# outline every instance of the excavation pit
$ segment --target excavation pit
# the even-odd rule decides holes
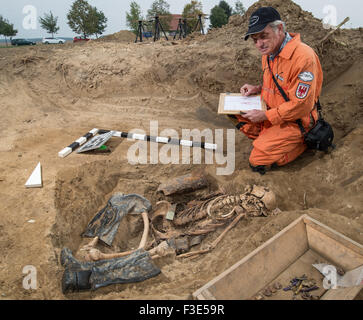
[[[197,190],[166,196],[158,190],[160,185],[177,177],[195,170],[199,172],[202,168],[192,170],[191,166],[181,166],[176,169],[171,166],[137,166],[125,165],[111,160],[87,163],[81,166],[61,170],[57,176],[55,192],[55,206],[57,211],[56,220],[51,233],[52,242],[58,257],[63,248],[69,248],[78,261],[85,261],[85,256],[81,249],[93,239],[82,236],[88,224],[107,203],[112,196],[117,193],[128,194],[137,194],[149,200],[154,209],[159,201],[168,201],[176,204],[176,212],[185,209],[188,203],[217,192],[219,187],[230,193],[241,193],[242,184],[236,185],[229,183],[224,185],[207,173],[208,182],[207,186]],[[137,249],[143,234],[144,226],[142,215],[127,214],[122,219],[117,232],[110,247],[99,240],[94,248],[105,254],[123,252]],[[160,258],[157,262],[163,269],[163,275],[157,276],[158,280],[152,279],[144,281],[146,286],[151,283],[166,284],[172,275],[183,273],[189,262],[181,260],[166,259],[167,263]],[[193,250],[197,250],[207,243],[212,241],[223,231],[224,227],[201,237],[198,242],[198,237],[189,237],[189,241],[193,244]],[[150,229],[146,249],[152,249],[155,245],[155,236]],[[103,288],[96,291],[103,293],[116,290],[111,288]],[[175,270],[168,269],[176,264]],[[122,291],[131,285],[124,285]],[[241,226],[246,226],[246,222],[241,222]],[[59,263],[59,269],[64,269]]]

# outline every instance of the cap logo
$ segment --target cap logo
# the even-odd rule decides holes
[[[256,24],[259,20],[259,16],[252,16],[250,19],[249,23],[249,27],[250,27]]]

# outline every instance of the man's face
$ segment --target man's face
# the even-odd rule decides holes
[[[280,47],[284,38],[283,36],[282,25],[280,25],[279,24],[277,32],[269,26],[266,27],[262,32],[255,34],[251,35],[256,47],[262,55],[268,55],[272,54],[277,51]]]

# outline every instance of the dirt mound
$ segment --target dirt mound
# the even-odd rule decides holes
[[[321,40],[327,35],[330,30],[324,29],[322,20],[316,18],[309,12],[305,11],[298,5],[292,1],[275,0],[271,1],[261,0],[252,5],[243,16],[232,16],[228,24],[218,29],[212,29],[208,34],[203,41],[210,42],[217,42],[222,45],[235,46],[245,46],[250,47],[250,40],[244,45],[244,35],[247,31],[248,19],[255,10],[263,6],[271,6],[275,8],[279,11],[282,20],[286,23],[287,31],[294,33],[300,33],[303,42],[314,48],[320,56],[322,62],[326,84],[331,81],[344,70],[346,70],[361,53],[362,43],[362,29],[350,30],[338,30],[322,44]]]
[[[135,35],[133,32],[126,30],[122,30],[118,32],[116,32],[116,33],[104,36],[93,41],[100,42],[106,42],[110,41],[123,42],[131,42],[135,41],[136,36]]]
[[[322,31],[322,25],[321,20],[316,18],[309,12],[305,11],[297,4],[290,0],[285,1],[281,0],[273,0],[269,1],[265,0],[260,0],[249,7],[245,14],[242,16],[232,16],[226,29],[233,27],[241,28],[241,32],[244,34],[247,30],[248,20],[252,13],[259,8],[265,6],[270,6],[275,8],[280,14],[282,21],[285,21],[287,28],[289,32],[302,33],[310,37],[304,39],[307,43],[311,39],[318,40],[317,34]]]
[[[232,40],[240,42],[244,41],[243,37],[247,30],[248,20],[254,11],[263,6],[271,6],[275,8],[279,11],[281,18],[286,24],[288,32],[300,33],[304,42],[311,46],[316,47],[317,45],[330,30],[324,29],[322,20],[314,17],[311,12],[305,11],[297,4],[290,0],[260,0],[251,5],[243,16],[237,15],[231,16],[228,24],[221,28],[213,29],[208,34],[204,41],[210,41],[214,39],[222,40],[223,38],[229,42]],[[339,31],[333,36],[336,37],[340,35],[345,31]],[[357,35],[361,32],[357,29]],[[358,46],[357,42],[354,46]]]

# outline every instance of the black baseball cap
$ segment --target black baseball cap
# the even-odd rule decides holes
[[[278,11],[272,7],[261,7],[252,13],[250,18],[249,21],[248,30],[245,36],[245,40],[247,40],[249,36],[249,35],[258,33],[264,30],[268,24],[277,20],[282,20]]]

